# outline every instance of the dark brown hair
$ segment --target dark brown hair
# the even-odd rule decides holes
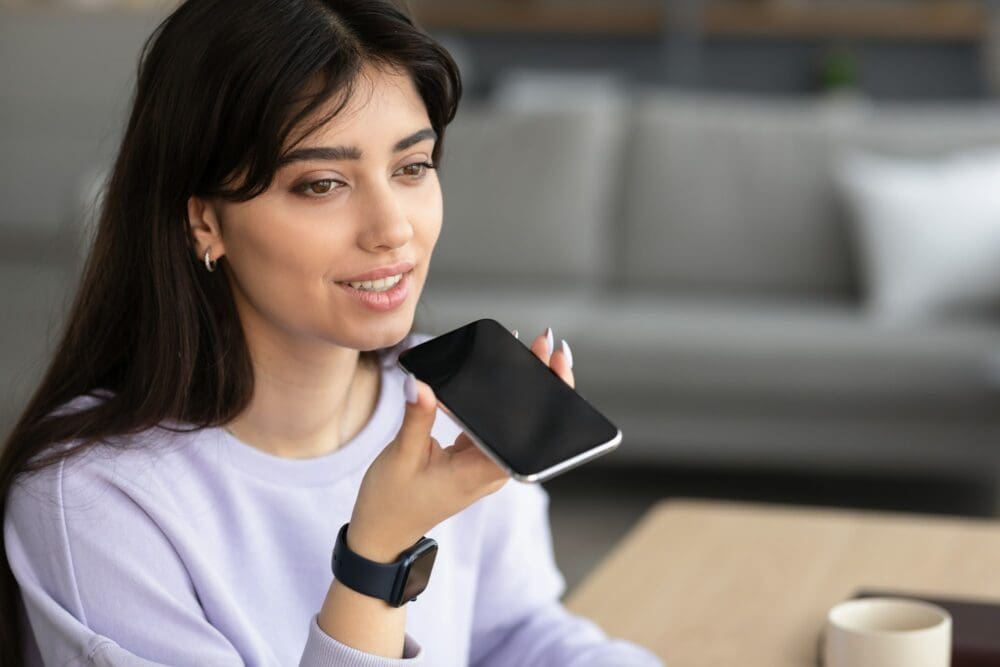
[[[142,47],[128,123],[102,195],[96,232],[76,295],[51,362],[0,453],[0,518],[5,514],[8,493],[18,476],[51,465],[109,439],[137,433],[170,419],[199,428],[225,424],[244,410],[252,396],[254,379],[249,354],[225,272],[209,273],[197,258],[187,216],[187,202],[192,195],[245,201],[268,189],[283,153],[337,114],[349,100],[361,68],[368,62],[404,71],[413,79],[438,137],[431,160],[439,166],[446,126],[454,119],[462,90],[458,67],[446,50],[417,26],[404,8],[388,0],[187,0],[160,23]],[[18,609],[19,593],[0,534],[0,667],[21,665],[24,652]],[[73,398],[98,392],[106,398],[80,411],[57,410]],[[330,100],[336,102],[334,112],[305,126],[319,108]],[[375,359],[379,350],[368,350],[361,356]]]

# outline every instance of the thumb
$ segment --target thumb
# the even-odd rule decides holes
[[[437,400],[433,390],[430,386],[418,380],[411,373],[406,373],[406,378],[404,382],[404,394],[407,398],[403,421],[398,433],[397,439],[402,450],[416,454],[421,453],[426,454],[426,451],[437,410]]]

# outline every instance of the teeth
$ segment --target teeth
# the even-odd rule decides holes
[[[396,285],[402,279],[402,273],[396,275],[371,281],[351,282],[347,283],[353,288],[374,291],[386,291]]]

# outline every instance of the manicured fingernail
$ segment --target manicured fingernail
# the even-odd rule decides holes
[[[554,350],[554,342],[553,333],[551,327],[547,327],[545,334],[548,353],[550,357]]]
[[[518,338],[518,330],[516,329],[515,328],[512,332],[513,336],[516,338]]]
[[[417,404],[417,390],[416,381],[413,375],[409,373],[406,373],[406,377],[404,383],[404,392],[407,402],[411,404]]]
[[[565,339],[561,339],[561,349],[565,355],[568,363],[569,368],[572,369],[573,365],[573,359],[571,351],[568,344]]]

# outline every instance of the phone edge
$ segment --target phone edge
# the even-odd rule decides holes
[[[616,427],[616,435],[611,439],[573,457],[536,473],[522,474],[514,470],[504,461],[487,445],[458,417],[439,400],[439,405],[456,423],[462,427],[463,431],[485,454],[514,479],[526,483],[540,483],[556,475],[583,464],[617,448],[623,439],[622,431]]]

